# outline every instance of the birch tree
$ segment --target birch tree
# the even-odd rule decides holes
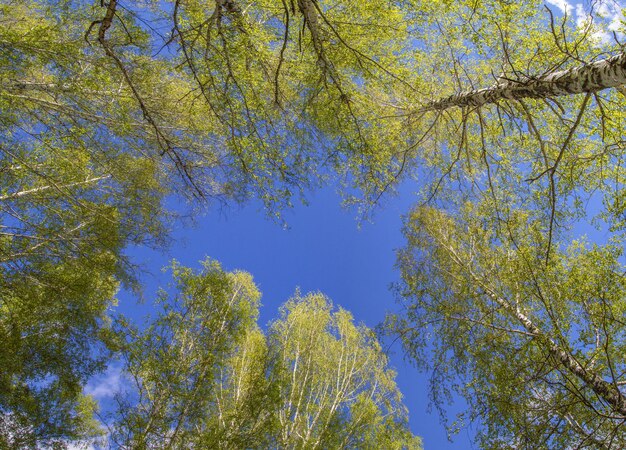
[[[626,415],[624,340],[624,290],[622,246],[615,242],[602,246],[577,241],[560,243],[546,263],[543,251],[547,239],[530,215],[520,210],[507,224],[508,234],[501,234],[485,220],[476,204],[467,204],[456,217],[430,208],[415,209],[410,215],[406,227],[407,245],[398,258],[404,279],[399,291],[406,305],[404,316],[389,319],[389,324],[401,335],[409,355],[425,368],[432,369],[432,399],[443,411],[453,392],[465,398],[469,410],[459,419],[464,422],[478,419],[478,443],[485,448],[622,448]]]
[[[217,263],[206,261],[200,274],[179,266],[174,266],[176,292],[163,313],[143,332],[129,330],[122,354],[126,362],[125,374],[134,387],[118,396],[119,407],[113,419],[111,448],[362,448],[421,449],[420,440],[409,431],[406,411],[387,360],[371,331],[362,326],[355,326],[349,313],[344,310],[333,311],[331,302],[320,294],[298,295],[288,301],[266,336],[256,324],[259,295],[248,273],[225,273]],[[163,292],[162,302],[168,298]]]
[[[598,213],[614,227],[623,225],[621,196],[623,144],[623,52],[616,36],[608,36],[608,2],[594,3],[577,9],[564,7],[562,12],[538,2],[511,3],[495,2],[443,2],[437,6],[415,5],[423,13],[415,19],[427,36],[417,50],[421,62],[429,58],[433,63],[420,75],[430,91],[405,110],[412,120],[428,124],[430,128],[416,127],[409,140],[421,147],[412,154],[422,163],[422,175],[426,175],[420,202],[433,202],[445,208],[446,198],[465,196],[479,202],[491,201],[492,214],[506,222],[509,211],[519,207],[528,208],[528,199],[535,198],[534,211],[548,236],[545,252],[549,253],[559,231],[588,215],[583,206],[593,193],[606,207]],[[612,30],[619,30],[619,11],[614,11]]]
[[[412,117],[433,124],[426,132],[419,128],[412,139],[421,143],[420,157],[431,173],[416,207],[405,219],[406,246],[397,258],[404,280],[397,286],[403,313],[388,318],[388,327],[401,339],[410,358],[431,374],[431,396],[452,431],[473,421],[478,428],[477,444],[486,448],[622,448],[624,419],[623,358],[623,197],[623,53],[618,34],[606,36],[605,2],[581,6],[575,22],[573,10],[553,11],[539,3],[457,2],[443,5],[439,15],[426,14],[418,19],[433,33],[421,51],[439,63],[429,76],[431,93],[410,107]],[[447,406],[457,394],[468,404],[456,422],[447,417]],[[580,229],[593,233],[594,227],[602,231],[604,245],[588,243]]]
[[[215,381],[220,370],[219,363],[232,354],[244,343],[247,333],[254,332],[260,294],[247,273],[225,273],[216,262],[206,261],[200,274],[176,264],[172,267],[175,293],[171,300],[164,290],[158,299],[163,307],[156,319],[143,330],[136,330],[131,326],[122,328],[126,335],[122,348],[127,376],[135,382],[134,389],[120,394],[117,419],[111,434],[112,448],[188,448],[203,430],[198,429],[217,394]]]
[[[401,401],[401,395],[394,383],[395,373],[387,367],[387,359],[371,331],[363,326],[356,326],[350,313],[342,309],[333,312],[332,303],[321,294],[312,294],[302,297],[298,293],[281,308],[281,316],[272,326],[268,335],[270,352],[275,358],[275,376],[279,381],[280,401],[277,413],[280,426],[277,436],[277,445],[281,448],[376,448],[402,449],[421,448],[420,441],[407,430],[407,412]]]
[[[166,216],[159,203],[165,189],[158,183],[162,172],[150,158],[141,158],[139,142],[122,129],[130,130],[133,121],[117,82],[108,76],[98,57],[86,53],[80,17],[84,18],[84,7],[74,11],[69,3],[37,4],[26,2],[6,2],[0,6],[0,238],[0,357],[3,369],[0,378],[0,426],[8,447],[27,448],[32,445],[51,445],[80,436],[91,436],[95,430],[92,418],[94,404],[81,394],[88,377],[105,367],[111,310],[120,283],[132,284],[133,267],[123,253],[127,244],[148,244],[162,241]]]

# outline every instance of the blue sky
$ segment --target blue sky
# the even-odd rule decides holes
[[[288,228],[268,219],[261,206],[254,203],[222,211],[213,209],[198,219],[194,227],[178,227],[174,234],[175,241],[165,254],[142,249],[134,249],[131,256],[150,272],[145,277],[147,300],[143,305],[137,305],[135,299],[124,293],[120,296],[120,310],[138,319],[151,310],[150,295],[156,288],[167,284],[170,275],[160,270],[173,257],[186,266],[199,268],[199,262],[208,256],[221,262],[226,270],[240,269],[251,273],[263,294],[260,322],[263,326],[277,316],[278,309],[299,287],[302,292],[321,291],[335,303],[352,312],[356,321],[374,327],[383,320],[386,312],[398,310],[389,286],[400,278],[394,267],[395,250],[403,246],[402,215],[407,213],[415,200],[417,186],[406,183],[397,197],[387,199],[376,212],[372,221],[359,224],[355,210],[342,208],[340,196],[330,187],[308,194],[309,206],[300,205],[283,212]],[[398,343],[393,346],[391,363],[398,373],[397,381],[409,412],[412,431],[423,438],[426,449],[471,449],[470,432],[464,430],[450,443],[435,411],[428,413],[428,377],[403,360],[401,347]]]

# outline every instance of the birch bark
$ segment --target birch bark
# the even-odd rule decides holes
[[[418,113],[433,111],[440,111],[455,107],[478,107],[504,100],[519,100],[529,98],[534,98],[538,99],[585,93],[591,93],[626,84],[626,53],[622,52],[609,58],[584,65],[535,77],[522,78],[517,80],[500,80],[494,85],[487,88],[467,91],[452,95],[446,98],[431,102],[419,109]]]

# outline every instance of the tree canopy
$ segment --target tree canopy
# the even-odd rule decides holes
[[[537,5],[504,5],[500,1],[492,11],[483,2],[469,13],[438,18],[443,38],[452,28],[473,39],[448,41],[438,49],[452,53],[450,74],[459,87],[421,107],[420,113],[438,115],[436,124],[447,123],[447,130],[433,148],[433,182],[426,185],[420,204],[405,218],[406,247],[397,254],[403,281],[396,287],[404,312],[387,318],[388,329],[400,337],[409,356],[421,367],[431,371],[431,397],[443,414],[454,395],[462,396],[468,408],[450,428],[471,422],[478,424],[477,443],[484,448],[622,448],[625,411],[623,336],[623,190],[623,56],[616,40],[600,31],[608,7],[595,3],[577,23],[565,14],[541,13]],[[457,3],[450,8],[462,11],[467,7]],[[599,242],[590,242],[587,232]]]
[[[133,387],[118,395],[118,408],[112,419],[110,440],[113,448],[365,448],[421,449],[420,440],[408,431],[407,414],[394,381],[395,373],[387,367],[387,359],[371,330],[354,324],[351,314],[342,309],[334,310],[331,302],[321,294],[296,295],[283,306],[280,316],[265,334],[256,323],[260,295],[249,274],[242,272],[224,272],[218,263],[206,260],[200,273],[174,264],[175,291],[171,299],[164,290],[159,298],[164,310],[144,330],[126,329],[121,355],[125,363],[125,375]]]
[[[624,306],[623,247],[615,244],[600,246],[581,241],[560,245],[546,263],[544,252],[547,238],[523,211],[507,223],[509,235],[501,236],[468,206],[456,219],[434,209],[417,209],[409,217],[406,230],[409,245],[400,253],[399,263],[404,279],[401,295],[410,300],[404,318],[390,324],[402,334],[408,354],[425,367],[433,367],[433,401],[443,408],[452,390],[463,396],[471,409],[466,419],[479,419],[483,423],[477,438],[483,448],[517,447],[534,448],[541,445],[551,448],[620,448],[624,446],[622,430],[626,405],[622,389],[624,382]],[[437,337],[427,345],[427,330]]]
[[[239,202],[258,198],[274,216],[315,187],[332,179],[341,186],[347,203],[358,203],[367,214],[404,180],[418,180],[418,205],[406,218],[407,247],[398,256],[404,282],[397,288],[406,310],[387,319],[388,331],[399,334],[409,357],[425,367],[450,367],[432,372],[435,404],[454,391],[466,397],[469,417],[483,424],[477,439],[485,448],[553,446],[621,448],[626,408],[623,374],[623,233],[625,228],[624,169],[624,104],[626,68],[620,8],[606,0],[574,6],[566,2],[448,1],[263,0],[167,1],[6,0],[0,4],[0,359],[0,430],[21,446],[58,443],[94,434],[93,402],[83,394],[84,384],[122,347],[132,355],[134,345],[195,324],[171,322],[177,311],[167,310],[159,321],[120,342],[112,311],[120,285],[140,288],[129,246],[165,247],[179,208],[167,208],[167,199],[186,200],[192,213],[207,202]],[[145,428],[116,428],[123,442],[148,442],[155,430],[171,430],[173,405],[159,406],[143,394],[150,384],[138,383],[138,404],[124,409],[128,422]],[[257,331],[247,344],[237,341],[240,323],[225,324],[231,337],[221,344],[197,329],[197,345],[228,353],[230,344],[267,356],[269,367],[283,367],[281,374],[301,376],[285,348],[282,360],[270,350],[281,346],[278,324],[264,339]],[[194,370],[187,354],[129,356],[128,370],[147,380],[169,363]],[[196,409],[195,380],[173,368],[171,387]],[[277,399],[287,394],[256,372],[254,395]],[[325,429],[295,422],[292,436],[326,442]],[[340,313],[327,323],[314,314],[328,307],[318,303],[311,313],[342,342]],[[305,413],[334,429],[333,404]],[[579,230],[594,225],[606,235],[606,243],[586,242]],[[313,304],[315,296],[289,303],[282,322],[296,321],[299,304]],[[278,423],[304,411],[290,407],[270,420],[259,410],[255,420]],[[195,354],[210,370],[228,364]],[[385,424],[376,403],[362,408]],[[249,308],[256,308],[251,280],[246,286]],[[350,343],[358,349],[373,342],[361,337]],[[257,422],[236,415],[246,430]],[[311,380],[310,391],[330,389]],[[386,428],[370,439],[387,439]],[[355,417],[349,408],[340,410],[352,421]]]

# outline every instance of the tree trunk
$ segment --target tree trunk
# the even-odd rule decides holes
[[[623,52],[610,58],[584,65],[535,77],[501,81],[488,88],[462,92],[437,101],[431,102],[420,108],[418,112],[439,111],[455,107],[477,107],[491,103],[495,103],[503,99],[512,100],[518,100],[526,98],[550,98],[559,96],[594,92],[626,84],[626,53]]]
[[[519,311],[512,307],[510,303],[487,288],[486,287],[487,295],[494,301],[514,315],[527,331],[535,335],[537,339],[544,342],[550,355],[558,361],[571,373],[581,380],[588,386],[601,398],[611,405],[614,410],[622,416],[626,417],[626,399],[614,385],[606,381],[593,371],[589,371],[584,367],[566,351],[558,346],[556,342],[547,336],[526,316]]]

